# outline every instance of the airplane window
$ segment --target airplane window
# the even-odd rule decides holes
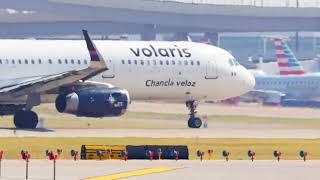
[[[12,60],[12,64],[15,64],[15,60]]]
[[[65,64],[68,64],[68,60],[66,58],[65,60]]]
[[[42,63],[41,59],[38,59],[38,63],[41,64],[42,64]]]
[[[200,66],[200,61],[197,61],[197,65]]]
[[[190,63],[193,67],[194,63],[192,60]]]
[[[167,59],[166,64],[167,65],[169,65],[169,61]]]
[[[78,64],[80,65],[81,64],[81,60],[78,59]]]
[[[59,64],[62,64],[62,62],[60,58],[58,61]]]
[[[160,65],[163,65],[163,61],[160,61]]]
[[[184,61],[184,64],[187,65],[188,65],[188,61]]]
[[[175,65],[175,61],[173,59],[172,61],[172,65]]]
[[[9,64],[9,60],[7,58],[6,60],[6,64]]]
[[[157,64],[156,60],[153,60],[153,65],[157,65]]]
[[[0,64],[2,64],[2,60],[0,58]]]
[[[34,64],[35,64],[35,62],[32,58],[31,63]]]
[[[179,61],[179,65],[182,65],[182,61]]]
[[[150,66],[150,60],[147,60],[147,65]]]
[[[52,60],[50,59],[48,60],[49,64],[52,64]]]
[[[87,60],[84,60],[84,64],[87,64]]]
[[[28,64],[28,60],[26,58],[25,60],[25,64]]]
[[[71,64],[74,64],[74,60],[72,58],[71,60]]]
[[[137,65],[137,60],[134,60],[134,64]]]
[[[18,63],[21,64],[22,64],[22,62],[19,58]]]
[[[144,61],[142,59],[140,62],[141,65],[144,65]]]
[[[128,64],[131,64],[131,60],[128,60]]]
[[[122,64],[125,64],[125,60],[122,60]]]

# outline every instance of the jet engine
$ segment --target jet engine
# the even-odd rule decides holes
[[[66,94],[62,94],[58,96],[55,103],[57,111],[61,113],[67,113],[85,117],[102,117],[119,116],[125,113],[127,109],[130,102],[130,99],[128,91],[114,87],[113,88],[99,87],[85,87],[73,92]]]

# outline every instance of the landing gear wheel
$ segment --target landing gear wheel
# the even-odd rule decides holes
[[[202,122],[200,118],[196,117],[195,116],[197,112],[196,111],[197,105],[198,107],[198,102],[197,102],[193,100],[191,101],[187,101],[186,103],[186,107],[189,109],[190,113],[190,117],[188,121],[188,127],[193,128],[200,128],[202,126]]]
[[[200,128],[202,126],[202,122],[200,118],[194,118],[193,121],[194,128]]]
[[[36,113],[32,111],[28,111],[20,110],[21,111],[17,111],[14,116],[14,123],[16,127],[16,128],[23,129],[35,129],[38,123],[38,117]]]
[[[188,121],[188,127],[193,128],[200,128],[202,125],[202,120],[200,118],[194,117],[195,118],[190,118]]]
[[[189,128],[193,128],[193,122],[191,118],[188,120],[188,126]]]

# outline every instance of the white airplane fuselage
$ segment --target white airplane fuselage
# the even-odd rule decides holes
[[[320,74],[314,73],[315,74],[293,75],[282,75],[256,76],[256,84],[255,89],[262,90],[271,90],[280,92],[284,94],[285,95],[284,99],[307,100],[319,100],[320,98]]]
[[[243,66],[230,63],[230,59],[234,59],[229,53],[222,49],[212,46],[189,42],[151,42],[117,41],[95,41],[97,47],[104,58],[109,69],[89,80],[109,84],[126,89],[129,93],[132,100],[140,99],[141,100],[157,99],[166,100],[186,100],[191,99],[200,100],[204,99],[219,100],[241,95],[254,88],[254,78]],[[72,70],[78,70],[87,68],[90,61],[90,57],[84,41],[60,40],[0,40],[0,88],[9,86],[14,82],[21,82],[24,78],[56,74]],[[55,99],[49,98],[49,94],[41,94],[42,102],[51,102]],[[10,103],[8,99],[0,99],[0,103]],[[11,101],[16,102],[16,98]]]

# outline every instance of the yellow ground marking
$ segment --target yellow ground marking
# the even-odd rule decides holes
[[[181,169],[178,167],[155,167],[151,168],[132,171],[120,173],[103,176],[99,176],[85,179],[83,180],[113,180],[130,177],[137,176],[145,175],[150,174],[159,173],[176,170],[177,169]]]

